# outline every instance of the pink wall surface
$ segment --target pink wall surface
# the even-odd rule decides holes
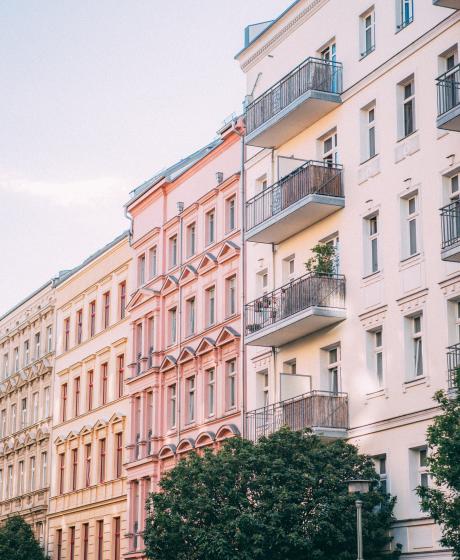
[[[129,377],[126,384],[131,400],[131,410],[127,436],[128,511],[129,558],[142,557],[143,544],[141,534],[145,521],[144,504],[149,492],[157,489],[162,473],[173,467],[188,451],[209,446],[218,447],[221,441],[241,433],[240,335],[241,331],[239,269],[240,265],[239,188],[240,141],[238,136],[231,128],[222,133],[221,142],[206,153],[179,177],[164,179],[130,204],[128,209],[133,221],[133,235],[131,243],[134,259],[131,282],[137,289],[132,293],[128,308],[131,320]],[[177,237],[177,259],[172,258],[173,236]],[[177,202],[184,202],[184,210],[178,215]],[[176,326],[172,326],[175,308]]]

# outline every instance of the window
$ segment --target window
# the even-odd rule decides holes
[[[321,59],[328,61],[336,61],[336,46],[335,42],[330,42],[321,52]]]
[[[67,383],[66,383],[61,386],[61,421],[64,422],[67,420]]]
[[[5,379],[8,377],[9,371],[8,354],[5,354],[3,357],[3,378]]]
[[[145,269],[146,259],[145,254],[143,254],[138,257],[138,285],[140,286],[144,284],[145,282]]]
[[[41,355],[40,341],[41,341],[40,333],[36,333],[35,336],[35,359],[38,359]]]
[[[206,289],[206,307],[207,325],[208,327],[214,324],[216,319],[215,314],[215,286]]]
[[[262,192],[266,190],[268,186],[268,182],[267,177],[266,175],[262,175],[264,176],[258,178],[256,181],[256,193],[258,193]]]
[[[282,279],[284,283],[294,278],[295,274],[295,255],[291,255],[283,259],[282,264]]]
[[[427,466],[427,449],[423,448],[418,451],[418,479],[419,485],[426,488],[429,487],[429,476]]]
[[[47,351],[50,352],[52,351],[52,345],[53,347],[52,340],[52,326],[48,326],[47,331]]]
[[[340,373],[340,347],[336,346],[338,347],[333,348],[328,351],[328,366],[329,388],[330,392],[334,394],[338,394],[340,381],[339,377]]]
[[[3,471],[4,470],[0,469],[0,500],[2,500],[4,499],[3,492]]]
[[[120,398],[123,396],[124,392],[124,354],[117,356],[117,397]]]
[[[150,278],[154,278],[157,274],[157,247],[155,246],[149,249],[149,258],[150,274]]]
[[[178,259],[177,248],[177,235],[173,235],[169,240],[169,268],[173,268],[173,267],[177,266]]]
[[[177,407],[176,384],[168,386],[169,418],[169,428],[174,428],[176,425],[176,413]]]
[[[116,461],[115,470],[116,478],[120,478],[122,475],[123,453],[122,434],[123,433],[117,433],[116,436]]]
[[[27,398],[23,398],[22,400],[21,398],[21,427],[22,429],[26,427],[27,425]]]
[[[83,318],[83,310],[81,309],[77,311],[76,320],[76,342],[77,344],[81,344],[82,340]]]
[[[193,223],[187,226],[186,236],[187,250],[187,257],[191,257],[191,256],[195,255],[196,251],[196,225],[197,224]]]
[[[379,271],[379,249],[378,245],[379,239],[379,229],[378,214],[365,219],[365,226],[367,230],[367,246],[365,260],[365,275],[372,274]]]
[[[194,375],[186,380],[187,388],[187,404],[188,402],[187,411],[187,420],[189,423],[195,421],[195,401],[196,379]]]
[[[88,560],[89,550],[89,523],[84,523],[82,526],[82,560]]]
[[[16,430],[16,404],[12,404],[11,407],[10,412],[11,410],[10,419],[10,434],[13,434]]]
[[[93,370],[89,370],[87,373],[87,411],[91,411],[93,407],[94,383],[94,374]]]
[[[46,387],[44,390],[44,418],[46,418],[50,416],[50,411],[51,413],[50,406],[50,387]]]
[[[24,357],[23,362],[24,360],[24,366],[26,366],[29,364],[30,360],[30,349],[29,340],[25,340],[27,341],[24,341]]]
[[[89,327],[90,337],[94,337],[96,330],[96,303],[97,302],[93,301],[89,304],[90,317],[89,318]]]
[[[374,462],[376,471],[380,478],[380,487],[385,494],[388,490],[387,473],[387,462],[386,455],[381,455],[372,458]]]
[[[70,548],[69,555],[69,560],[75,560],[75,528],[76,527],[72,526],[69,529],[69,534],[70,532],[69,539]]]
[[[236,228],[236,198],[237,197],[233,196],[226,201],[226,231],[229,232]]]
[[[377,384],[379,388],[383,387],[383,331],[384,330],[380,329],[372,333],[374,340],[374,363],[375,373]]]
[[[7,498],[11,498],[13,495],[13,466],[9,464],[8,469],[7,488]]]
[[[36,469],[35,458],[33,455],[29,460],[29,489],[31,492],[35,490],[35,480],[36,476],[35,473]]]
[[[191,336],[195,333],[196,307],[195,303],[196,301],[194,297],[187,300],[186,304],[187,322],[187,336]]]
[[[361,31],[361,57],[364,57],[371,53],[375,48],[375,12],[373,8],[364,14],[360,17]]]
[[[237,292],[236,275],[234,275],[226,279],[226,291],[227,313],[227,317],[234,315],[237,311]]]
[[[413,21],[414,15],[413,4],[413,0],[397,0],[397,6],[398,10],[397,19],[397,29],[403,29]]]
[[[18,495],[22,495],[25,491],[25,470],[24,461],[19,461],[18,468],[19,473],[18,476]]]
[[[215,368],[210,368],[212,369],[207,370],[206,374],[207,382],[207,416],[211,416],[215,414]]]
[[[376,145],[376,107],[374,102],[361,110],[362,136],[362,151],[361,158],[363,162],[375,156],[377,152]]]
[[[69,349],[70,339],[70,318],[66,318],[64,321],[64,351],[66,351]]]
[[[233,409],[236,405],[236,358],[226,362],[226,370],[227,392],[227,409]]]
[[[102,483],[105,481],[106,473],[106,440],[104,439],[100,439],[99,442],[99,482]]]
[[[121,521],[120,517],[116,517],[113,521],[114,529],[113,527],[114,539],[114,547],[113,560],[120,560],[121,556]]]
[[[143,326],[141,322],[136,325],[136,373],[137,375],[141,373],[142,364],[141,360],[143,351],[143,343],[144,345],[143,336]]]
[[[412,372],[414,377],[423,376],[423,358],[422,335],[422,315],[419,315],[411,318],[412,326]]]
[[[103,536],[104,526],[103,528],[104,523],[103,520],[98,520],[97,523],[97,560],[103,560]]]
[[[64,493],[65,475],[65,455],[66,454],[63,453],[59,454],[59,493],[62,494]]]
[[[175,308],[171,308],[168,313],[169,325],[169,344],[171,345],[176,343],[177,335],[177,309]]]
[[[147,455],[151,455],[152,451],[152,446],[153,424],[153,391],[148,391],[146,396],[147,416],[146,420],[147,426]]]
[[[91,444],[86,444],[85,447],[85,487],[89,487],[91,484],[91,464],[92,448]]]
[[[104,307],[103,320],[104,329],[108,327],[110,322],[110,292],[107,292],[103,294]]]
[[[41,479],[40,484],[41,488],[45,487],[47,486],[48,478],[48,459],[47,452],[42,452],[41,457]]]
[[[1,410],[0,427],[0,437],[5,437],[7,434],[7,420],[6,409]]]
[[[104,405],[107,403],[108,395],[108,363],[103,363],[101,366],[101,404]]]
[[[78,450],[79,449],[76,448],[72,449],[72,491],[75,491],[77,488],[78,465]]]
[[[415,86],[414,79],[412,78],[403,82],[399,85],[400,93],[402,100],[400,119],[400,137],[403,138],[411,134],[415,131]]]
[[[414,194],[408,198],[402,200],[405,217],[405,230],[403,242],[404,257],[407,258],[417,254],[419,252],[418,231],[418,222],[419,212],[418,195]]]
[[[75,416],[79,416],[80,412],[80,392],[81,394],[80,387],[80,377],[76,377],[74,381],[74,414]]]
[[[15,348],[14,349],[14,370],[15,372],[19,371],[19,348],[17,347]]]
[[[155,322],[154,317],[149,317],[148,322],[148,339],[149,343],[148,360],[148,368],[153,367],[153,356],[155,349]]]
[[[32,419],[32,424],[35,424],[39,419],[39,394],[40,393],[36,392],[32,394],[32,416],[31,421]]]
[[[212,210],[206,214],[205,229],[206,227],[206,245],[209,245],[215,242],[215,212],[216,211]]]
[[[119,313],[120,319],[124,319],[126,315],[126,282],[124,281],[119,284]]]
[[[56,532],[57,552],[57,559],[55,560],[63,560],[62,555],[62,529],[58,529]]]
[[[330,166],[338,163],[337,137],[337,133],[335,132],[322,139],[322,158],[325,163]]]

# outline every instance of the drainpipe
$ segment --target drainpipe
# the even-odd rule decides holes
[[[280,389],[280,383],[278,383],[277,360],[277,354],[276,347],[272,347],[273,372],[274,388],[274,402],[281,400]],[[276,290],[276,246],[273,242],[271,245],[272,251],[272,290]],[[272,184],[276,183],[278,179],[278,176],[275,176],[275,149],[271,147],[271,172]]]
[[[176,379],[177,395],[176,399],[177,405],[177,443],[180,443],[181,425],[181,404],[182,396],[180,374],[180,365],[176,363]],[[181,275],[183,263],[183,222],[182,213],[184,209],[184,202],[178,202],[177,207],[179,219],[179,279]],[[178,357],[180,356],[182,345],[182,289],[179,282],[179,288],[178,295],[179,299],[178,308],[178,324],[177,328],[178,338]]]

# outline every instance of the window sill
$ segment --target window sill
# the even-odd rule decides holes
[[[359,166],[364,165],[373,160],[379,156],[379,153],[377,153],[372,156],[369,157],[365,160],[361,162],[360,162]]]
[[[362,278],[363,282],[367,283],[373,280],[380,278],[383,274],[383,270],[378,270],[376,271],[363,276]]]
[[[381,387],[383,388],[375,389],[375,390],[368,393],[366,393],[366,400],[370,400],[375,398],[384,397],[388,398],[387,392],[387,388]]]
[[[414,18],[411,18],[410,20],[397,26],[396,29],[395,34],[397,34],[407,28],[414,20]]]
[[[403,136],[396,140],[397,143],[402,142],[407,139],[414,135],[418,132],[418,129],[415,129],[415,130],[408,134],[404,136]]]
[[[415,254],[404,258],[400,260],[399,266],[399,270],[401,271],[420,263],[423,259],[423,252],[419,252]]]
[[[406,390],[415,387],[422,385],[427,385],[428,383],[428,379],[426,375],[405,380],[403,383],[403,391],[406,392]]]
[[[370,49],[360,54],[359,62],[360,61],[364,59],[369,56],[372,52],[374,52],[376,48],[374,44],[373,46],[369,48]]]

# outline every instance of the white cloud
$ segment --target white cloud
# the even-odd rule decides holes
[[[0,192],[17,193],[22,193],[47,199],[58,205],[65,206],[86,206],[100,203],[104,201],[109,202],[115,201],[118,203],[127,201],[129,197],[129,187],[126,182],[119,178],[113,177],[103,177],[96,179],[80,180],[60,182],[54,182],[36,181],[10,176],[0,176]]]

